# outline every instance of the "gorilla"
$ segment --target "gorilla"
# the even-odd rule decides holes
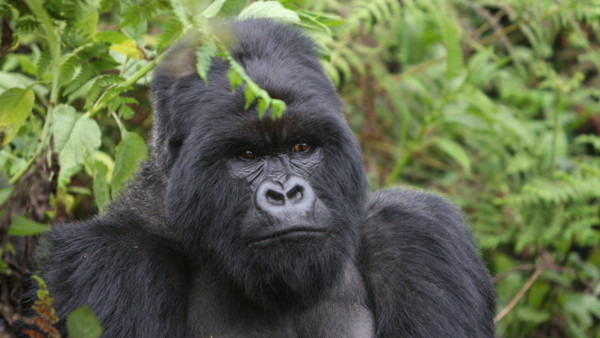
[[[105,213],[90,220],[58,225],[46,236],[45,250],[40,250],[38,262],[59,316],[63,317],[78,306],[88,305],[100,320],[106,337],[493,337],[494,292],[492,282],[460,213],[449,202],[435,195],[404,189],[391,189],[368,194],[361,152],[343,114],[343,107],[329,79],[324,75],[314,44],[296,28],[264,19],[230,22],[230,53],[244,68],[248,75],[274,98],[284,100],[288,108],[281,118],[259,117],[255,105],[246,109],[243,89],[232,91],[227,75],[229,63],[214,57],[206,82],[195,73],[193,48],[179,47],[155,70],[151,85],[155,114],[149,157],[121,197],[111,203]]]

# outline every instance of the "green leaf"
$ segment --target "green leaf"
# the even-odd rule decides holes
[[[257,106],[259,118],[262,118],[266,112],[266,111],[269,107],[271,102],[270,98],[265,96],[262,96],[258,98],[257,102]]]
[[[100,147],[101,143],[101,132],[97,122],[85,116],[81,116],[76,122],[63,148],[59,153],[59,163],[61,167],[58,181],[64,183],[74,172],[78,165],[82,164],[87,157]]]
[[[140,48],[139,48],[134,40],[130,39],[120,44],[114,44],[109,47],[109,49],[118,52],[127,56],[134,59],[143,60],[145,59],[144,54]]]
[[[82,1],[80,7],[82,12],[78,14],[78,18],[76,24],[79,32],[85,37],[91,37],[94,33],[98,24],[99,16],[97,9],[94,6]]]
[[[51,229],[51,227],[47,225],[41,224],[28,219],[21,215],[17,215],[9,227],[8,234],[12,236],[28,236],[40,234],[45,232]]]
[[[104,209],[109,200],[110,196],[110,185],[108,179],[108,169],[106,165],[100,161],[95,160],[93,163],[93,192],[95,201],[98,208],[101,213]]]
[[[538,324],[548,321],[551,317],[551,315],[548,311],[540,310],[529,307],[524,306],[517,309],[517,316],[524,321],[533,323]]]
[[[186,12],[187,12],[187,10],[180,0],[170,0],[170,3],[172,8],[175,15],[184,26],[189,26],[191,23]]]
[[[51,131],[53,136],[54,149],[58,154],[63,149],[67,142],[73,130],[73,128],[77,120],[77,114],[75,108],[71,106],[65,104],[61,104],[56,107],[53,112],[52,117]]]
[[[42,289],[47,292],[47,286],[45,282],[42,278],[37,275],[33,274],[32,276],[31,274],[31,278],[35,280],[38,286],[38,288]],[[39,299],[44,298],[42,297],[38,297]],[[38,290],[38,292],[41,291],[43,290]]]
[[[44,34],[42,35],[46,41],[49,50],[49,54],[55,57],[59,57],[59,51],[57,42],[59,39],[56,27],[50,16],[46,10],[45,7],[44,1],[40,0],[25,0],[25,2],[34,14],[36,19],[42,24],[43,28]]]
[[[97,32],[94,36],[94,40],[102,42],[106,42],[112,44],[117,44],[122,43],[130,39],[125,35],[117,31],[100,31],[102,32]]]
[[[294,11],[286,8],[281,5],[278,1],[259,1],[253,3],[248,7],[243,10],[238,16],[239,20],[254,18],[271,18],[283,21],[292,23],[296,23],[300,22],[300,18],[298,14]]]
[[[222,7],[221,8],[220,12],[221,16],[228,17],[233,17],[237,15],[241,12],[248,2],[248,0],[226,0]]]
[[[215,0],[202,12],[202,16],[206,18],[211,18],[217,15],[223,6],[223,4],[227,1],[225,0]]]
[[[0,92],[4,91],[4,90],[16,87],[23,88],[29,87],[35,92],[37,96],[42,97],[48,94],[48,88],[40,84],[35,85],[36,81],[20,73],[6,72],[0,71]]]
[[[247,110],[253,104],[256,97],[256,94],[250,85],[246,85],[246,86],[244,89],[245,101],[245,105],[244,109]]]
[[[148,152],[144,140],[137,134],[133,132],[125,132],[121,141],[116,148],[116,154],[115,165],[111,181],[112,195],[114,198],[125,185],[126,183],[136,171],[141,161],[147,158]]]
[[[7,200],[10,195],[12,191],[12,187],[8,187],[4,188],[1,188],[0,191],[0,206]]]
[[[463,68],[463,56],[462,49],[460,44],[462,32],[458,23],[454,21],[454,17],[447,15],[448,11],[438,11],[437,20],[447,51],[447,57],[446,61],[447,65],[447,71],[446,73],[447,77],[454,77],[460,74],[460,73]]]
[[[209,39],[204,40],[202,45],[196,48],[196,70],[199,76],[207,83],[207,74],[210,68],[212,62],[212,58],[216,55],[217,51],[217,47],[213,40]]]
[[[98,41],[107,42],[111,44],[109,49],[120,53],[125,55],[131,58],[142,60],[144,59],[144,54],[140,48],[139,48],[134,40],[119,32],[115,31],[104,31],[102,32],[98,32],[95,36],[95,40]]]
[[[96,338],[101,336],[103,331],[101,325],[96,317],[92,312],[89,307],[83,306],[74,310],[67,316],[66,323],[68,336],[72,338]]]
[[[436,138],[434,142],[438,147],[453,159],[460,164],[465,171],[470,172],[471,166],[471,162],[468,155],[465,151],[462,146],[451,140],[442,138]]]
[[[109,155],[101,151],[97,151],[85,161],[86,171],[89,172],[93,179],[92,189],[95,202],[100,212],[103,212],[110,199],[110,182],[114,166],[114,161]]]
[[[34,94],[32,90],[19,88],[11,88],[0,94],[0,146],[8,144],[16,135],[18,131],[28,117],[32,110],[34,99]]]
[[[157,49],[160,51],[169,46],[180,37],[184,30],[184,26],[182,25],[180,21],[175,18],[170,18],[162,24],[162,32],[158,36],[157,45]]]
[[[287,107],[284,101],[277,99],[272,99],[271,105],[272,113],[272,114],[274,118],[278,118],[282,116]]]
[[[228,76],[232,92],[235,92],[240,85],[243,84],[243,80],[241,76],[232,68],[231,67],[228,71],[227,76]]]

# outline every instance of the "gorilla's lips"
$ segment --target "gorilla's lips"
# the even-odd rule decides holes
[[[304,226],[299,226],[297,227],[292,227],[282,230],[269,233],[265,235],[253,238],[247,241],[246,244],[249,247],[253,247],[257,246],[264,247],[281,242],[300,242],[306,240],[315,240],[313,238],[325,236],[328,232],[326,228],[319,227],[319,228]]]

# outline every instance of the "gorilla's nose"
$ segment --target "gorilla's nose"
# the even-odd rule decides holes
[[[292,176],[284,182],[273,180],[266,180],[260,184],[257,190],[256,201],[258,207],[276,216],[282,213],[303,213],[310,210],[315,200],[314,192],[307,181],[297,176]]]

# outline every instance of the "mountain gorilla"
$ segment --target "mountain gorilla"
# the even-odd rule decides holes
[[[152,86],[155,114],[151,155],[125,193],[103,215],[87,221],[57,225],[47,237],[48,248],[40,257],[41,267],[59,315],[63,317],[78,306],[88,305],[101,322],[108,337],[493,337],[494,292],[490,279],[459,213],[447,201],[434,195],[396,188],[368,194],[360,149],[344,118],[342,104],[320,65],[313,44],[297,30],[265,19],[231,23],[231,53],[253,80],[275,98],[283,99],[288,107],[282,118],[259,118],[255,107],[246,110],[243,90],[232,91],[227,77],[228,63],[215,57],[206,83],[195,74],[192,48],[178,47],[155,72]]]

